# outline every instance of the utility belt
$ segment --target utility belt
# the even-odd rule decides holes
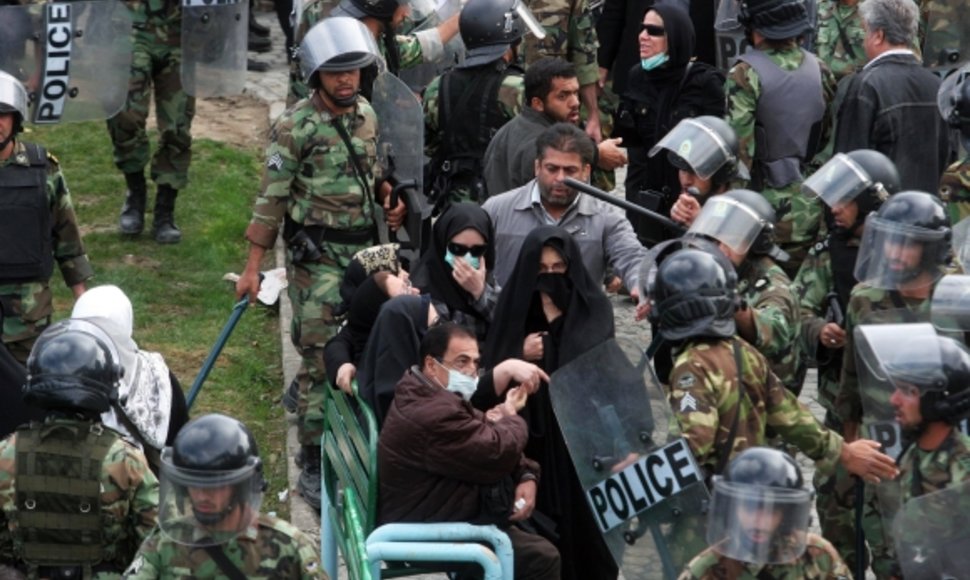
[[[310,263],[319,262],[326,252],[324,242],[345,245],[372,245],[377,243],[377,230],[375,225],[352,230],[339,230],[320,225],[310,226],[299,224],[286,214],[284,221],[283,237],[291,254],[293,263]]]
[[[48,578],[62,580],[71,580],[84,578],[84,566],[39,566],[37,570],[39,578]],[[108,574],[121,574],[125,569],[113,563],[101,563],[90,567],[91,575],[96,575],[101,573]]]

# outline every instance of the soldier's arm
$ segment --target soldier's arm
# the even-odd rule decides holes
[[[14,485],[16,477],[16,461],[15,444],[16,434],[13,434],[0,442],[0,562],[15,562],[14,546],[6,515],[6,511],[15,505],[15,492]]]
[[[51,201],[52,219],[52,239],[54,255],[66,285],[73,288],[80,288],[83,292],[84,282],[93,276],[93,271],[86,255],[69,191],[56,160],[49,156],[48,160],[47,193]]]
[[[300,533],[295,537],[297,547],[300,570],[300,578],[304,580],[327,580],[327,575],[322,566],[319,553],[316,544],[306,534]]]
[[[261,186],[261,192],[256,198],[251,221],[246,231],[246,239],[256,245],[269,250],[274,246],[279,226],[286,212],[291,195],[291,187],[301,163],[302,153],[301,140],[294,133],[294,123],[291,117],[285,116],[276,123],[271,133],[269,144],[266,149],[264,171]]]
[[[826,298],[830,290],[834,289],[828,257],[830,253],[819,254],[817,245],[809,253],[799,270],[793,283],[793,293],[799,301],[799,313],[801,321],[801,328],[800,337],[803,351],[810,359],[816,359],[819,335],[826,322],[823,317],[827,307]]]
[[[834,131],[835,117],[836,112],[834,108],[837,89],[837,81],[830,67],[822,59],[817,59],[820,67],[822,79],[823,98],[825,102],[825,113],[822,119],[818,143],[818,150],[809,165],[815,169],[821,167],[830,158],[832,153],[831,149],[825,146],[830,142]]]
[[[749,305],[752,315],[754,334],[754,340],[750,341],[760,352],[771,360],[786,354],[796,345],[798,327],[798,307],[790,288],[790,281],[784,276],[771,276],[767,290],[760,293],[755,302]]]
[[[442,140],[442,132],[438,125],[438,101],[440,94],[440,88],[442,77],[438,76],[433,79],[424,90],[422,97],[422,105],[424,116],[424,128],[425,154],[428,158],[433,159],[437,153]]]
[[[498,94],[498,104],[504,115],[507,121],[511,119],[521,112],[524,105],[524,77],[520,74],[508,74],[504,78]]]
[[[864,301],[860,296],[854,295],[850,297],[845,318],[845,346],[843,350],[842,369],[839,392],[835,400],[836,413],[844,426],[844,434],[850,442],[855,438],[858,425],[862,419],[862,403],[857,374],[853,333],[859,319],[862,305]]]
[[[597,62],[598,42],[594,20],[587,0],[580,0],[573,5],[569,16],[568,43],[568,54],[570,62],[576,67],[577,79],[580,85],[580,99],[587,114],[585,131],[598,143],[602,139],[600,114],[598,103],[599,68]]]
[[[159,482],[149,467],[141,451],[133,447],[129,447],[124,462],[129,484],[129,520],[132,526],[133,537],[137,538],[137,543],[141,544],[151,533],[156,526],[157,522],[159,499]]]
[[[157,527],[152,534],[142,543],[135,557],[123,574],[124,580],[153,580],[162,577],[165,568],[159,548],[159,541],[161,538],[161,532]]]
[[[720,373],[712,375],[700,364],[695,364],[689,357],[682,355],[677,358],[675,366],[670,375],[669,398],[671,406],[682,432],[690,447],[698,464],[704,468],[706,472],[711,473],[718,462],[717,438],[721,428],[717,381],[722,380]]]
[[[766,369],[768,378],[765,397],[767,425],[773,427],[787,443],[793,444],[814,461],[819,472],[823,474],[831,474],[840,460],[843,448],[843,441],[840,435],[826,428],[818,422],[807,407],[797,399],[795,395],[783,387],[772,371]]]
[[[746,63],[738,62],[729,72],[725,86],[725,91],[727,102],[727,120],[739,139],[739,157],[749,169],[753,167],[752,162],[755,152],[755,141],[754,137],[755,123],[755,113],[760,92],[760,82],[755,71]]]

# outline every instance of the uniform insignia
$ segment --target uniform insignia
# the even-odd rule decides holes
[[[144,564],[144,556],[139,555],[130,565],[125,571],[125,575],[137,575],[143,566]]]
[[[677,386],[682,389],[688,389],[692,387],[695,383],[695,377],[691,374],[685,374],[680,377],[677,382]]]
[[[282,169],[283,161],[281,156],[278,152],[274,152],[267,160],[266,164],[267,168],[272,169],[278,171]]]
[[[681,399],[680,404],[680,412],[684,412],[688,410],[693,411],[697,411],[697,401],[693,396],[688,393]]]

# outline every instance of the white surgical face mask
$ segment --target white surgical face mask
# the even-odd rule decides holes
[[[435,362],[448,371],[448,383],[445,388],[449,391],[460,395],[464,400],[468,401],[477,390],[478,376],[468,376],[458,371],[445,366],[440,362],[436,360]]]

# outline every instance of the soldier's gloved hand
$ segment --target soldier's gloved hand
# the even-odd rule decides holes
[[[407,207],[402,197],[398,197],[397,204],[392,209],[390,206],[392,196],[388,195],[384,198],[383,208],[385,213],[385,220],[388,226],[391,231],[396,231],[403,225],[407,212]]]
[[[832,349],[841,348],[845,346],[846,333],[840,326],[833,322],[829,322],[824,325],[821,330],[819,336],[819,341],[824,347]]]
[[[527,480],[519,483],[516,488],[515,493],[515,500],[513,504],[513,512],[509,519],[511,521],[522,521],[530,517],[535,507],[535,501],[537,485],[535,480]]]
[[[894,460],[889,456],[880,451],[880,444],[874,441],[865,439],[861,439],[848,443],[843,443],[840,461],[849,472],[862,478],[866,481],[872,483],[878,483],[884,479],[893,479],[898,476],[899,471]]]

